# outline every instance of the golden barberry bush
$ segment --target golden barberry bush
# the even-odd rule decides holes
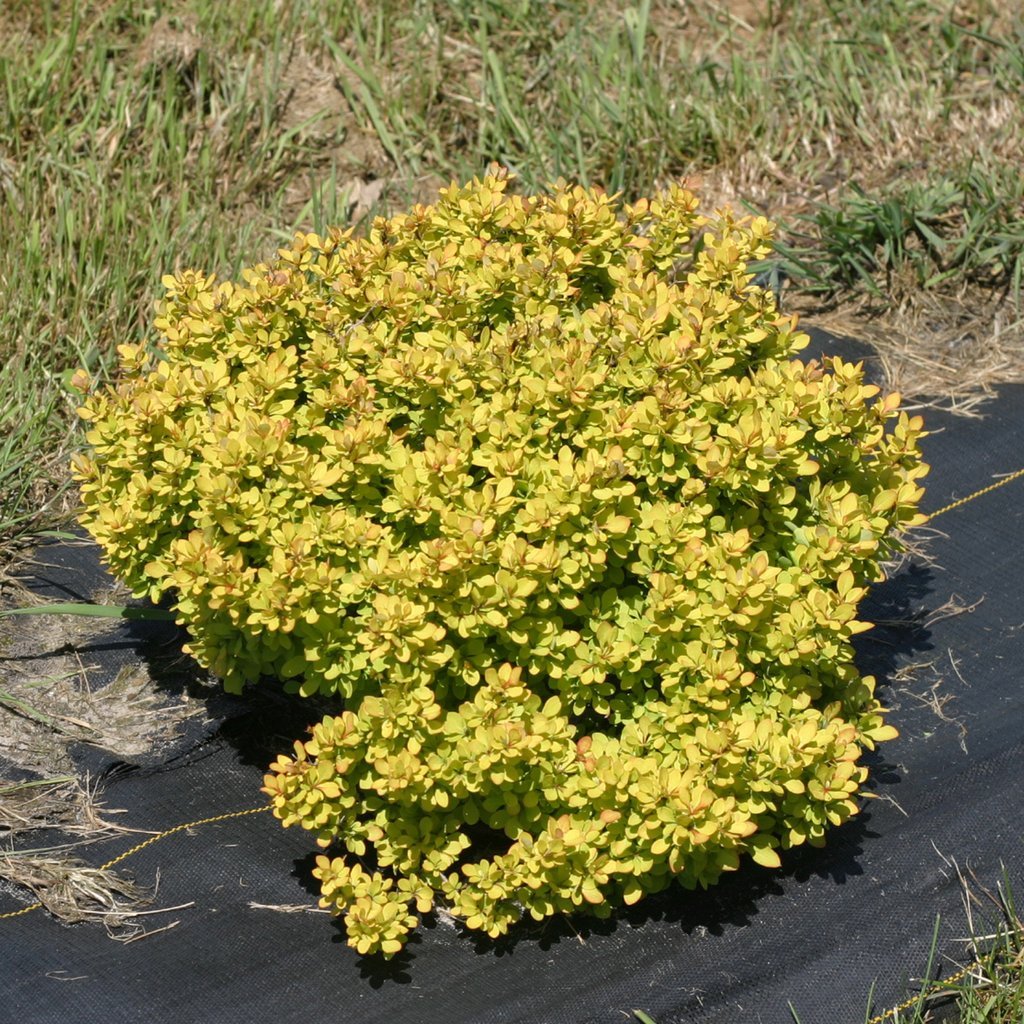
[[[807,339],[751,279],[747,264],[769,251],[769,223],[699,216],[694,195],[678,187],[628,206],[598,191],[557,183],[549,194],[521,198],[498,171],[399,217],[375,220],[368,237],[302,235],[272,263],[247,270],[240,285],[188,271],[167,279],[156,352],[125,345],[119,383],[93,391],[83,406],[91,452],[75,461],[88,525],[115,571],[140,595],[170,599],[191,636],[190,650],[234,691],[269,676],[304,694],[338,694],[339,710],[272,766],[264,787],[280,820],[316,832],[323,903],[341,913],[359,951],[397,952],[418,918],[440,900],[469,926],[497,936],[525,914],[537,918],[586,906],[601,914],[669,884],[708,885],[748,854],[764,866],[856,813],[862,750],[894,734],[851,654],[857,606],[901,528],[918,520],[921,423],[863,381],[860,365],[797,361]]]

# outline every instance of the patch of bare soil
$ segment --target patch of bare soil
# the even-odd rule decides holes
[[[273,70],[274,91],[263,98],[274,103],[272,132],[303,148],[308,174],[295,175],[285,189],[284,213],[295,217],[309,204],[311,184],[330,173],[345,199],[347,219],[355,224],[375,208],[378,201],[394,180],[395,168],[358,101],[363,86],[357,74],[340,64],[325,65],[296,41],[280,67]],[[200,34],[194,17],[165,15],[155,21],[135,51],[135,69],[172,69],[188,86],[200,54],[210,47]],[[204,130],[207,137],[224,131],[224,112],[210,113]],[[255,74],[248,85],[250,101],[267,88],[267,78]]]
[[[202,43],[193,17],[162,15],[152,25],[138,47],[136,54],[136,67],[141,68],[149,66],[165,67],[170,66],[184,69],[192,66],[202,48]]]
[[[298,132],[320,144],[316,165],[322,172],[330,170],[344,199],[343,208],[347,223],[358,223],[374,211],[394,178],[395,169],[372,126],[366,123],[355,101],[362,87],[357,75],[342,66],[323,67],[311,54],[296,48],[282,73],[281,131]],[[296,213],[310,201],[309,179],[293,180],[287,192],[287,208]]]

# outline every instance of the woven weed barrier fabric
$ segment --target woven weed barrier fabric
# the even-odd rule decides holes
[[[777,872],[749,864],[707,892],[668,891],[600,922],[582,916],[523,926],[496,943],[439,916],[428,917],[403,952],[390,961],[359,956],[345,944],[341,926],[316,910],[312,837],[298,829],[283,830],[265,809],[258,791],[266,764],[319,716],[310,705],[270,693],[240,698],[213,696],[157,753],[128,759],[83,743],[74,754],[99,782],[103,803],[120,824],[155,833],[126,834],[81,851],[91,864],[112,862],[145,886],[160,882],[143,933],[126,943],[109,937],[100,921],[64,927],[40,909],[0,919],[0,1019],[29,1024],[76,1021],[244,1024],[300,1021],[477,1024],[615,1024],[640,1007],[659,1023],[792,1024],[791,1003],[803,1024],[859,1024],[873,988],[872,1015],[880,1016],[913,994],[926,968],[937,917],[941,916],[933,976],[947,977],[968,960],[960,873],[993,890],[1005,878],[1024,893],[1024,688],[1020,680],[1024,624],[1024,477],[940,512],[930,525],[926,551],[873,590],[859,616],[877,625],[858,639],[858,664],[874,676],[901,736],[870,756],[872,794],[860,815],[830,835],[826,848],[790,851]],[[928,413],[926,512],[934,512],[995,483],[1024,465],[1024,389],[1007,387],[978,420]],[[166,624],[121,622],[77,654],[97,667],[96,687],[136,661],[167,672],[166,699],[173,703],[190,684],[175,653],[181,638]],[[50,600],[80,599],[107,585],[92,547],[57,543],[42,549],[27,584]],[[0,890],[0,916],[32,904],[30,893]]]

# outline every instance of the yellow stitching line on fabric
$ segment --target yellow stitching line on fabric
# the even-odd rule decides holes
[[[227,813],[177,825],[170,829],[152,836],[101,865],[99,870],[107,870],[136,853],[156,842],[177,833],[199,826],[252,815],[269,811],[271,806],[267,805],[249,809]]]
[[[882,1024],[902,1011],[911,1008],[919,1003],[923,998],[928,1000],[927,994],[920,994],[868,1020],[865,1024]],[[949,977],[941,980],[942,985],[947,986],[955,984],[972,972],[975,967],[980,966],[980,961],[975,961],[967,967],[960,970]]]
[[[41,907],[42,903],[36,902],[37,903],[30,904],[18,910],[0,914],[0,920],[3,920],[17,917],[35,910]]]
[[[1024,467],[1009,474],[1000,480],[990,485],[980,489],[937,510],[927,516],[926,522],[930,522],[938,516],[962,506],[975,499],[1002,487],[1024,475]]]
[[[270,805],[231,812],[183,823],[151,836],[101,865],[98,870],[107,870],[158,841],[173,835],[196,827],[270,811]],[[14,918],[43,907],[43,902],[36,902],[17,910],[0,914],[0,920]]]

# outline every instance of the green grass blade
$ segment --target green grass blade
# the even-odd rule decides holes
[[[0,617],[27,615],[67,615],[104,618],[117,618],[129,620],[173,621],[177,618],[174,613],[164,609],[151,607],[100,605],[84,603],[53,603],[34,606],[22,607],[0,611]]]

